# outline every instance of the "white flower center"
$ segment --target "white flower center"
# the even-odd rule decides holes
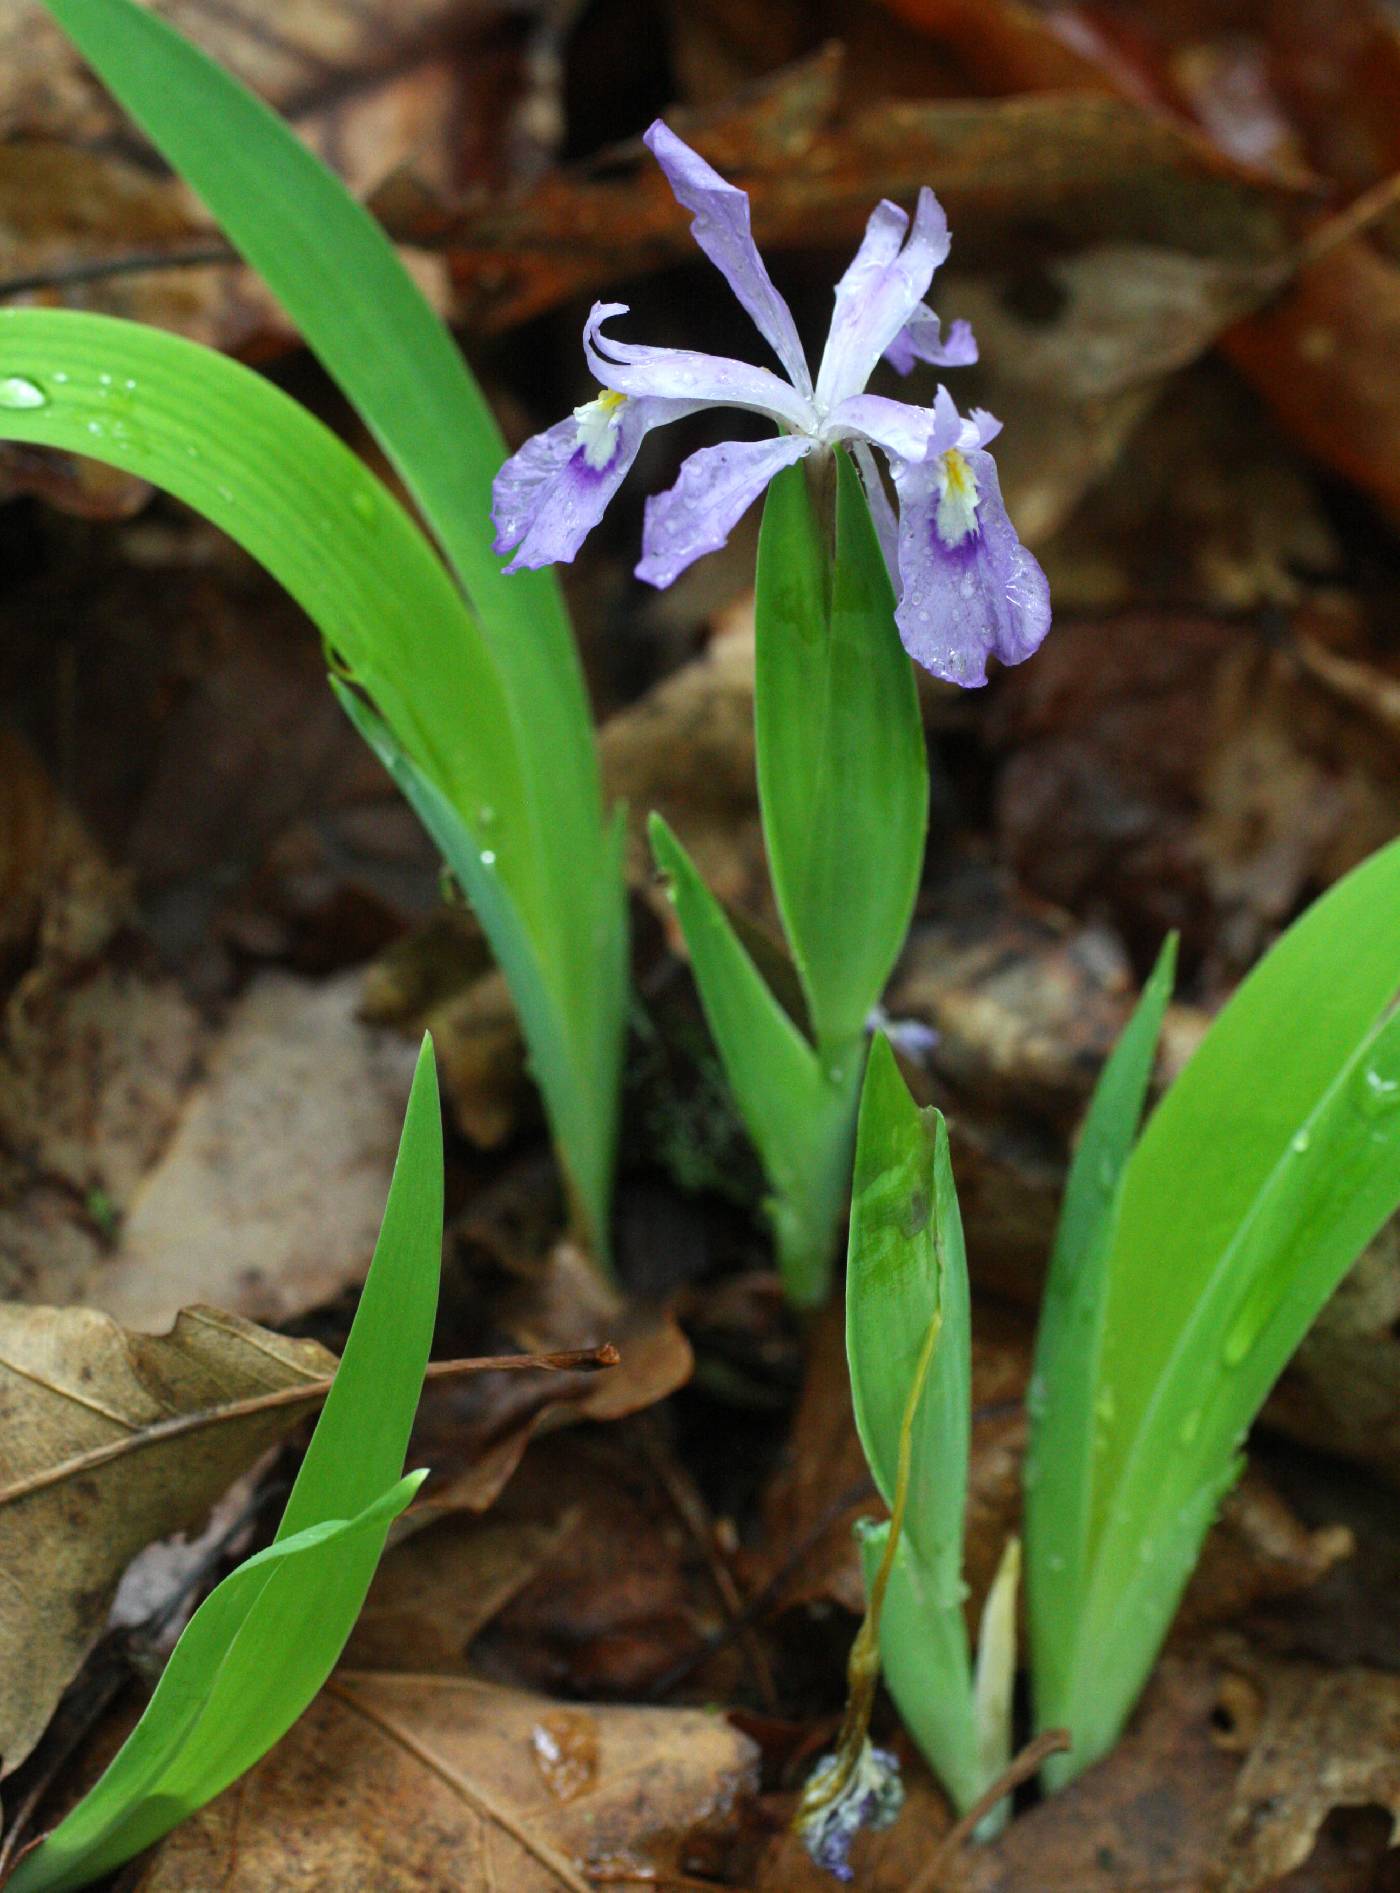
[[[976,478],[967,460],[959,449],[951,448],[942,453],[939,480],[940,488],[936,519],[938,533],[947,546],[955,547],[976,530],[979,493]]]
[[[604,471],[613,461],[617,448],[622,409],[628,398],[625,394],[604,389],[595,399],[574,409],[577,442],[584,450],[586,464],[596,471]]]

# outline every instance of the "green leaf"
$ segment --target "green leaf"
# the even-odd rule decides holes
[[[1045,1288],[1029,1398],[1031,1430],[1024,1472],[1027,1548],[1027,1598],[1036,1693],[1047,1706],[1063,1699],[1071,1642],[1070,1631],[1080,1607],[1086,1575],[1097,1422],[1094,1409],[1108,1280],[1106,1266],[1114,1230],[1122,1174],[1137,1136],[1165,1011],[1174,985],[1177,939],[1172,935],[1164,945],[1134,1013],[1099,1076],[1069,1173]]]
[[[540,857],[529,805],[526,763],[515,738],[498,669],[454,583],[404,509],[332,433],[265,379],[208,349],[130,322],[70,312],[0,310],[0,378],[37,390],[35,405],[0,404],[0,437],[86,453],[158,484],[226,530],[284,586],[312,617],[348,682],[372,704],[354,719],[384,758],[405,758],[404,776],[427,783],[451,815],[455,868],[473,899],[484,898],[485,881],[466,864],[490,862],[491,897],[479,909],[492,949],[512,981],[578,1207],[596,1244],[604,1244],[622,1043],[620,1023],[627,971],[625,918],[609,890],[621,890],[621,853],[614,823],[601,864],[581,892],[569,957],[589,960],[588,979],[559,959],[557,932],[544,894],[566,837]]]
[[[913,669],[896,633],[892,587],[858,477],[846,453],[837,451],[835,555],[829,558],[801,465],[784,471],[772,483],[765,507],[756,579],[756,736],[763,825],[774,888],[819,1045],[839,1048],[861,1035],[905,940],[922,868],[928,804],[927,761]]]
[[[621,1078],[622,1043],[605,1015],[593,1017],[594,1043],[575,1048],[591,1021],[575,1015],[568,1037],[561,1028],[556,999],[544,979],[533,944],[503,887],[493,850],[483,850],[447,800],[395,740],[386,726],[360,698],[333,679],[333,688],[350,717],[417,814],[478,915],[511,989],[579,1220],[588,1228],[608,1198],[615,1154],[616,1113],[598,1101],[616,1094]],[[600,987],[623,991],[627,975],[625,933],[602,929],[597,943]],[[613,826],[614,871],[621,877],[625,831],[620,810]]]
[[[100,1780],[51,1835],[22,1861],[8,1885],[18,1893],[65,1893],[115,1869],[225,1788],[263,1755],[304,1711],[329,1674],[359,1614],[392,1521],[410,1501],[423,1475],[399,1476],[425,1370],[435,1317],[444,1210],[440,1108],[430,1040],[419,1056],[382,1228],[346,1348],[273,1545],[245,1563],[210,1594],[185,1629],[141,1719]]]
[[[131,0],[46,0],[51,12],[144,132],[202,199],[234,245],[266,281],[395,465],[453,567],[475,612],[473,671],[494,670],[490,685],[462,687],[460,660],[425,630],[420,657],[427,688],[405,677],[405,691],[431,749],[411,741],[391,703],[368,692],[400,742],[436,782],[483,849],[496,851],[528,928],[544,979],[556,997],[553,1030],[566,1033],[575,1065],[596,1051],[598,1066],[580,1074],[605,1125],[593,1143],[612,1150],[626,1001],[626,897],[612,827],[604,821],[597,756],[584,684],[557,581],[550,570],[504,575],[491,548],[491,487],[506,451],[487,403],[455,345],[377,223],[275,113],[153,12]],[[563,1153],[595,1249],[605,1248],[611,1169],[598,1184],[589,1156]],[[456,773],[489,776],[487,791],[463,800],[455,790]],[[486,750],[511,754],[510,775],[486,767]]]
[[[1061,1695],[1040,1705],[1041,1716],[1070,1724],[1076,1746],[1057,1780],[1089,1764],[1112,1744],[1156,1655],[1220,1498],[1239,1473],[1238,1446],[1274,1381],[1354,1258],[1400,1202],[1400,1016],[1390,1010],[1400,985],[1400,849],[1398,842],[1373,857],[1336,886],[1284,935],[1227,1006],[1152,1118],[1124,1172],[1119,1212],[1107,1261],[1107,1307],[1094,1398],[1101,1420],[1090,1513],[1090,1563]]]
[[[936,1110],[920,1110],[907,1090],[887,1040],[878,1034],[871,1048],[859,1115],[847,1274],[847,1347],[856,1424],[873,1476],[886,1502],[893,1505],[905,1413],[935,1318],[942,1322],[913,1420],[908,1506],[881,1621],[881,1651],[889,1686],[916,1741],[962,1807],[982,1791],[969,1652],[963,1617],[963,1542],[970,1426],[970,1303],[964,1244],[944,1119]],[[885,1527],[864,1535],[861,1549],[869,1583],[883,1553]]]
[[[691,958],[703,1008],[739,1112],[754,1143],[773,1193],[769,1204],[786,1288],[797,1305],[819,1305],[829,1288],[832,1238],[847,1188],[853,1102],[861,1068],[858,1048],[849,1048],[844,1063],[824,1065],[774,995],[673,833],[660,817],[653,815],[648,829],[657,866],[669,880],[679,923]]]

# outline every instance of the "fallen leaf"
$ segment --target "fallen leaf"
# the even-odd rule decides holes
[[[514,1596],[552,1561],[578,1523],[578,1513],[566,1510],[556,1519],[446,1516],[392,1546],[382,1560],[346,1651],[345,1660],[354,1669],[462,1673],[471,1642]]]
[[[342,1671],[287,1737],[240,1782],[173,1832],[140,1873],[132,1893],[193,1893],[217,1885],[227,1893],[298,1893],[327,1887],[374,1888],[376,1893],[419,1893],[426,1887],[508,1888],[514,1893],[591,1893],[590,1872],[626,1864],[636,1879],[662,1882],[677,1869],[691,1830],[721,1818],[754,1781],[753,1746],[719,1717],[700,1711],[558,1703],[459,1677],[393,1676]]]
[[[520,1279],[503,1288],[499,1282],[479,1284],[490,1291],[466,1322],[477,1347],[484,1331],[530,1353],[551,1353],[563,1348],[615,1343],[621,1362],[606,1374],[572,1373],[508,1378],[489,1373],[427,1389],[420,1411],[415,1448],[437,1474],[420,1503],[430,1509],[484,1511],[497,1500],[536,1434],[581,1420],[616,1421],[662,1400],[689,1380],[695,1359],[671,1307],[624,1299],[605,1283],[588,1257],[573,1244],[556,1241],[543,1258],[528,1248],[520,1261]],[[476,1213],[459,1230],[477,1243],[492,1236]],[[493,1198],[498,1212],[511,1214],[513,1196],[499,1189]],[[557,1205],[545,1192],[551,1223]]]
[[[0,295],[39,294],[157,324],[224,348],[285,348],[292,339],[283,314],[265,289],[236,263],[191,192],[153,165],[122,114],[36,0],[13,0],[0,23],[0,249],[6,260]],[[455,0],[405,0],[401,6],[359,5],[350,0],[293,0],[278,9],[276,24],[184,0],[162,9],[174,24],[277,109],[362,194],[407,160],[438,189],[509,180],[538,161],[538,133],[549,90],[522,56],[521,37],[498,5],[477,4],[464,22]],[[441,297],[441,271],[429,267],[424,280]]]
[[[308,1383],[308,1401],[322,1398],[335,1359],[316,1343],[284,1338],[207,1307],[182,1310],[168,1335],[133,1334],[93,1309],[35,1307],[0,1303],[0,1434],[6,1442],[0,1474],[0,1564],[8,1579],[0,1594],[0,1671],[5,1677],[0,1733],[4,1772],[11,1772],[34,1747],[58,1698],[100,1632],[123,1570],[138,1550],[156,1539],[199,1527],[212,1504],[235,1478],[303,1417],[303,1404],[246,1405],[255,1396]],[[198,1414],[197,1426],[171,1426],[170,1421]]]
[[[1308,1859],[1324,1821],[1335,1808],[1381,1807],[1391,1819],[1393,1844],[1400,1822],[1400,1678],[1356,1667],[1333,1672],[1313,1664],[1273,1662],[1244,1668],[1244,1679],[1258,1691],[1248,1756],[1236,1783],[1227,1818],[1224,1848],[1205,1879],[1212,1893],[1252,1893],[1274,1886]]]
[[[333,1298],[346,1284],[362,1277],[377,1233],[414,1051],[410,1042],[363,1026],[356,1015],[360,982],[355,974],[316,984],[269,972],[256,980],[238,1004],[207,1062],[206,1077],[185,1097],[178,1127],[130,1205],[117,1255],[91,1280],[87,1299],[134,1326],[159,1326],[191,1293],[257,1319],[283,1319]]]
[[[809,246],[814,227],[832,247],[854,242],[879,196],[912,197],[922,184],[934,187],[947,209],[968,250],[986,251],[992,219],[1070,238],[1149,243],[1245,265],[1281,263],[1291,252],[1298,193],[1221,159],[1196,133],[1116,98],[1072,95],[1005,100],[841,100],[839,57],[829,51],[763,80],[740,106],[693,119],[677,114],[677,126],[726,177],[751,193],[755,238],[766,251]],[[449,252],[463,317],[491,330],[513,325],[568,298],[588,295],[617,280],[622,256],[628,273],[691,259],[692,241],[663,178],[636,144],[614,147],[576,171],[551,173],[520,197],[454,208],[405,191],[381,198],[377,207],[400,236]]]

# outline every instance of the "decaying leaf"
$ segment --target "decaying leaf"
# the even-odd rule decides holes
[[[590,1870],[665,1884],[692,1829],[721,1816],[753,1782],[753,1746],[720,1718],[701,1711],[562,1704],[460,1677],[380,1675],[343,1670],[288,1736],[246,1777],[168,1837],[135,1882],[140,1893],[202,1893],[215,1884],[228,1893],[310,1893],[329,1887],[375,1889],[375,1893],[421,1893],[425,1887],[509,1888],[511,1893],[591,1893]]]
[[[656,1403],[688,1381],[694,1356],[671,1308],[624,1301],[602,1281],[588,1258],[570,1243],[558,1243],[494,1304],[493,1318],[512,1345],[530,1352],[550,1352],[560,1348],[615,1343],[622,1360],[609,1373],[514,1377],[502,1386],[494,1374],[429,1388],[420,1411],[419,1450],[441,1476],[423,1500],[430,1509],[483,1511],[492,1505],[514,1473],[533,1436],[576,1420],[613,1421]]]
[[[1249,1709],[1251,1744],[1227,1814],[1225,1850],[1206,1878],[1212,1893],[1254,1893],[1277,1884],[1309,1858],[1326,1817],[1335,1809],[1380,1807],[1392,1822],[1392,1845],[1400,1833],[1400,1678],[1364,1669],[1327,1670],[1308,1663],[1271,1663],[1243,1673],[1257,1697]]]
[[[413,1057],[411,1043],[361,1025],[356,1016],[359,982],[353,975],[316,984],[268,973],[249,987],[209,1059],[205,1078],[186,1096],[175,1135],[131,1202],[117,1255],[91,1279],[86,1298],[134,1326],[158,1326],[192,1295],[252,1317],[277,1320],[325,1301],[363,1274],[378,1228]]]
[[[253,1397],[306,1383],[309,1401],[321,1398],[335,1359],[316,1343],[281,1337],[207,1307],[183,1310],[168,1335],[133,1334],[99,1311],[2,1304],[0,1312],[0,1559],[7,1580],[0,1590],[0,1754],[6,1774],[19,1765],[41,1734],[56,1701],[101,1630],[124,1566],[152,1540],[196,1528],[233,1479],[304,1416],[300,1404],[245,1409]],[[195,1429],[162,1424],[197,1413],[202,1421]]]

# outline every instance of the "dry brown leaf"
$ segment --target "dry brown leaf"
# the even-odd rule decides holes
[[[1288,255],[1296,194],[1220,158],[1193,132],[1117,99],[1074,95],[991,102],[862,98],[849,110],[841,99],[840,58],[829,51],[764,80],[738,107],[676,122],[709,161],[752,195],[755,236],[762,248],[809,247],[814,227],[832,246],[853,243],[880,194],[903,198],[930,184],[947,204],[954,229],[1007,218],[1070,238],[1150,243],[1237,262],[1277,263]],[[500,328],[616,280],[623,252],[629,271],[690,259],[693,243],[662,177],[640,146],[624,144],[579,171],[551,174],[521,198],[454,209],[399,195],[380,206],[398,232],[449,251],[465,311],[477,322]]]
[[[1206,1878],[1212,1893],[1256,1893],[1273,1886],[1308,1859],[1326,1817],[1337,1808],[1380,1807],[1391,1817],[1393,1842],[1400,1829],[1400,1678],[1359,1667],[1334,1672],[1311,1664],[1274,1662],[1244,1666],[1244,1679],[1258,1695],[1250,1710],[1250,1752],[1235,1787],[1227,1818],[1225,1848]]]
[[[136,1335],[95,1310],[35,1307],[0,1303],[0,1563],[7,1580],[0,1592],[0,1671],[6,1679],[0,1711],[0,1753],[6,1774],[19,1765],[39,1737],[59,1696],[102,1628],[122,1571],[138,1550],[158,1538],[199,1527],[213,1502],[237,1476],[303,1416],[299,1405],[244,1411],[239,1402],[305,1382],[312,1400],[321,1398],[335,1359],[315,1342],[287,1339],[210,1308],[185,1309],[168,1335]],[[162,1428],[160,1423],[197,1413],[211,1416],[195,1429]]]
[[[345,1661],[353,1668],[446,1674],[462,1672],[468,1648],[479,1631],[554,1557],[578,1520],[567,1511],[554,1520],[447,1517],[393,1545],[383,1558],[346,1650]]]
[[[720,1718],[700,1711],[564,1704],[458,1677],[395,1676],[342,1671],[287,1737],[244,1779],[173,1832],[141,1872],[132,1893],[295,1893],[374,1888],[374,1893],[423,1893],[424,1888],[509,1888],[511,1893],[591,1893],[588,1868],[630,1863],[637,1879],[666,1881],[691,1830],[720,1816],[753,1784],[753,1746]]]
[[[252,275],[227,261],[227,250],[191,192],[152,167],[137,136],[37,0],[10,0],[0,17],[0,295],[43,290],[77,304],[156,323],[225,348],[289,341],[285,316]],[[516,121],[540,87],[521,55],[520,35],[494,0],[477,0],[463,19],[459,0],[405,0],[393,6],[344,0],[289,0],[235,9],[211,7],[200,0],[176,0],[161,9],[179,29],[282,112],[359,193],[408,161],[438,189],[507,179],[533,160],[538,111],[527,129]],[[440,271],[431,271],[432,288],[441,293]]]
[[[134,1326],[158,1326],[191,1297],[209,1299],[251,1318],[280,1320],[327,1300],[364,1274],[379,1225],[414,1056],[410,1042],[363,1026],[356,1016],[360,981],[353,974],[317,984],[270,972],[257,979],[237,1005],[208,1062],[205,1078],[185,1097],[177,1130],[132,1201],[116,1257],[92,1277],[86,1298]]]
[[[518,1376],[503,1386],[492,1374],[428,1390],[420,1415],[419,1452],[444,1477],[425,1496],[429,1507],[483,1511],[493,1504],[514,1473],[535,1434],[580,1420],[620,1420],[667,1397],[691,1378],[693,1353],[671,1307],[624,1301],[602,1281],[588,1257],[570,1243],[558,1243],[532,1272],[493,1303],[493,1319],[516,1347],[535,1353],[614,1342],[622,1359],[609,1373]]]

